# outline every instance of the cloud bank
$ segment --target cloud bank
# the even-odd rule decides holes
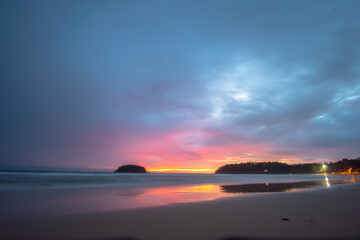
[[[0,4],[0,28],[2,35],[0,42],[0,80],[0,168],[34,168],[38,167],[106,169],[128,163],[137,163],[153,168],[215,168],[225,163],[248,161],[278,160],[292,162],[328,161],[360,156],[360,22],[358,15],[359,1],[183,1],[179,2],[159,1],[146,2],[136,1],[88,1],[84,2],[58,1],[16,2],[3,0]]]

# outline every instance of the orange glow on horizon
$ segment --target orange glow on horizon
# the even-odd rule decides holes
[[[187,173],[195,173],[193,172],[202,173],[214,173],[215,171],[215,169],[194,169],[176,168],[154,168],[147,170],[150,172],[167,172],[172,173],[170,172]]]

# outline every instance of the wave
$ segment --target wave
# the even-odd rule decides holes
[[[174,174],[157,173],[139,174],[130,174],[124,173],[120,174],[112,173],[98,173],[76,172],[32,172],[10,171],[0,172],[0,191],[15,190],[38,189],[80,188],[113,187],[149,187],[166,186],[183,185],[206,184],[228,184],[259,183],[263,183],[307,181],[324,181],[324,175],[310,175],[300,174],[296,175],[278,174],[228,174],[224,175],[218,174],[182,174],[178,173]],[[344,180],[350,176],[328,175],[329,180]]]

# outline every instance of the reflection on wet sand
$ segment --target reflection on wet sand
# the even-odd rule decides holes
[[[329,181],[328,177],[324,174],[324,181],[314,181],[283,183],[264,183],[228,185],[209,184],[205,185],[155,187],[147,188],[115,188],[93,189],[74,189],[52,190],[30,191],[9,191],[0,193],[0,219],[13,219],[43,216],[48,216],[113,211],[119,210],[159,206],[181,203],[188,203],[213,200],[246,194],[278,192],[298,191],[305,188],[320,187],[328,187],[334,184],[339,184],[353,182],[358,182],[359,178],[354,177],[344,180]]]
[[[306,181],[302,182],[282,183],[272,183],[252,184],[230,185],[224,185],[220,186],[221,190],[226,193],[240,194],[247,193],[254,193],[277,192],[286,192],[299,190],[314,187],[319,187],[323,186],[330,187],[331,185],[348,183],[351,182],[359,182],[360,178],[354,178],[352,175],[352,178],[347,180],[339,180],[329,181],[327,175],[325,175],[325,181]]]
[[[313,181],[309,182],[304,182],[282,183],[274,183],[254,184],[232,185],[227,185],[221,186],[221,190],[224,192],[229,193],[254,193],[275,192],[285,192],[318,186],[327,186],[327,182],[325,181]]]
[[[334,184],[341,183],[339,184],[344,183],[359,182],[360,182],[360,178],[357,177],[356,179],[354,176],[351,176],[351,179],[340,180],[336,180],[332,181]]]

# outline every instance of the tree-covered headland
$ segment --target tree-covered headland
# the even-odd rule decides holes
[[[323,163],[315,163],[293,164],[289,164],[281,162],[251,162],[232,164],[225,165],[217,169],[214,173],[221,174],[262,174],[266,173],[271,174],[317,174],[321,173],[340,174],[358,174],[360,171],[360,157],[355,159],[343,159],[337,162]]]

